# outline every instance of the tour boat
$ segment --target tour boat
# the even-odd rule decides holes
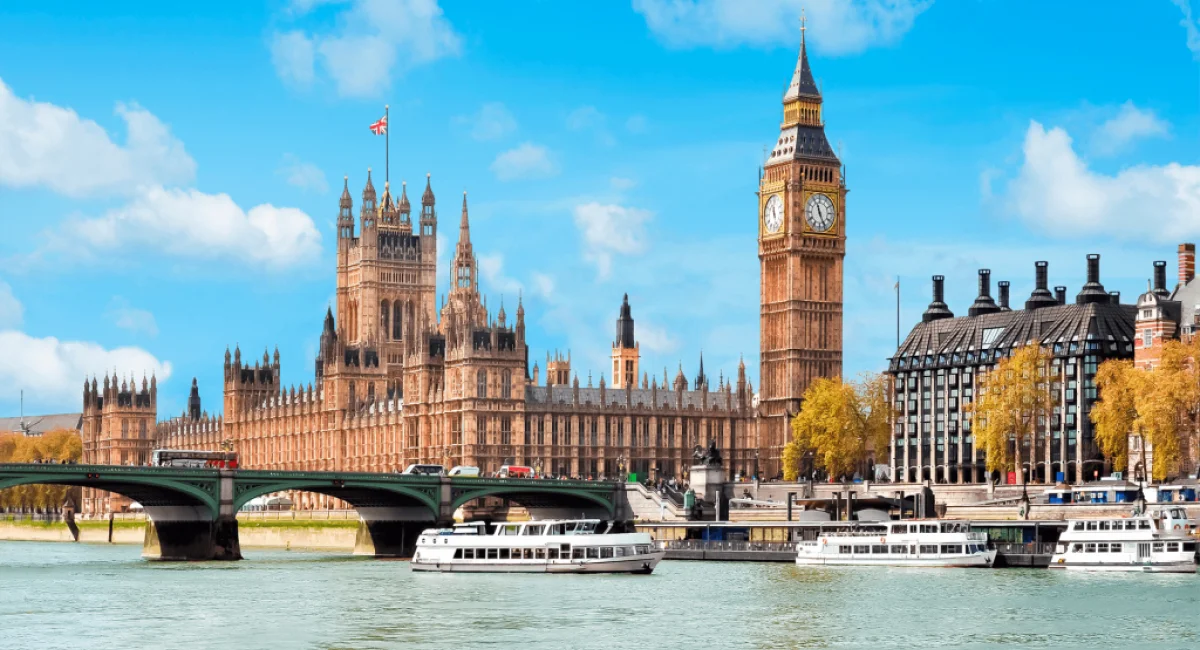
[[[885,566],[908,567],[991,567],[995,559],[997,550],[988,548],[987,533],[970,531],[970,523],[965,521],[908,520],[904,522],[888,522],[846,531],[823,533],[814,541],[801,542],[798,547],[796,563],[802,566]]]
[[[490,525],[480,522],[460,524],[448,529],[427,529],[421,533],[411,564],[413,571],[533,573],[619,573],[650,574],[666,552],[654,549],[649,533],[613,533],[613,523],[592,519],[574,520],[545,520],[516,523],[498,523]]]
[[[1113,571],[1195,573],[1197,569],[1195,526],[1181,507],[1170,507],[1120,518],[1070,519],[1057,544],[1049,566],[1054,569],[1097,571]]]

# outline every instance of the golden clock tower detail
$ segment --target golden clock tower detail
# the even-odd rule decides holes
[[[783,119],[779,137],[764,166],[758,194],[760,281],[760,345],[759,452],[762,459],[762,476],[772,477],[780,473],[782,449],[790,434],[789,419],[801,408],[801,397],[811,382],[817,378],[840,376],[842,369],[843,260],[845,255],[845,188],[840,161],[827,140],[822,115],[822,98],[809,66],[802,25],[802,41],[796,68],[783,101]]]

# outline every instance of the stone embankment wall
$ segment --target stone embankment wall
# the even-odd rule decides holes
[[[288,548],[298,550],[323,550],[353,552],[357,529],[357,518],[337,521],[250,521],[239,527],[240,546],[244,548]],[[72,542],[73,538],[65,523],[49,523],[22,521],[0,521],[0,541],[39,541]],[[144,521],[119,521],[114,525],[112,543],[141,545],[144,541]],[[108,543],[108,521],[80,521],[80,543]]]

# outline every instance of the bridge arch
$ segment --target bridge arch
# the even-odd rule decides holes
[[[527,508],[600,509],[610,517],[617,515],[616,491],[608,485],[599,488],[596,484],[582,485],[565,485],[558,481],[532,480],[516,482],[510,479],[500,483],[486,483],[481,480],[480,484],[453,488],[450,509],[454,511],[474,500],[487,497],[497,497],[510,500]]]
[[[108,467],[102,468],[82,465],[38,466],[0,466],[0,490],[25,485],[42,484],[92,488],[115,493],[136,501],[145,507],[168,506],[186,506],[203,508],[214,518],[218,516],[219,510],[218,480],[215,476],[199,475],[192,477],[177,478],[162,476],[155,476],[151,473],[143,472],[125,474]]]
[[[436,484],[427,489],[370,480],[310,478],[292,478],[235,480],[233,510],[237,512],[250,501],[260,496],[278,492],[300,491],[321,494],[342,500],[361,511],[368,508],[420,508],[428,512],[431,521],[438,516],[438,504]]]

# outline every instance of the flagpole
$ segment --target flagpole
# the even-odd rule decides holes
[[[390,131],[389,106],[385,104],[385,186],[387,185],[390,179]]]
[[[898,276],[895,287],[896,289],[896,347],[899,351],[900,343],[900,279]]]

